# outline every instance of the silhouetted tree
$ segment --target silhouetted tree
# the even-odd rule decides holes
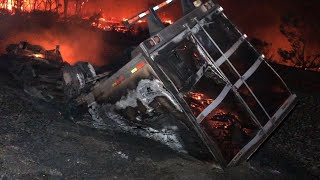
[[[16,12],[20,12],[22,9],[24,1],[22,0],[16,0],[14,3],[16,8],[15,9]]]
[[[314,53],[316,54],[307,53],[307,50],[309,41],[307,37],[307,29],[312,27],[307,25],[305,21],[299,17],[292,15],[288,15],[281,19],[280,31],[287,39],[291,47],[291,50],[285,50],[281,48],[278,49],[278,53],[284,62],[288,62],[293,64],[294,66],[299,67],[305,69],[320,68],[320,52]]]
[[[64,0],[64,17],[67,18],[68,14],[68,6],[69,0]]]
[[[55,0],[56,7],[55,8],[56,13],[60,12],[59,11],[59,8],[63,7],[62,6],[62,4],[60,4],[60,0]]]
[[[81,3],[83,3],[79,0],[76,0],[75,3],[76,3],[75,14],[78,16],[80,16],[81,10]]]
[[[37,9],[38,1],[39,0],[34,0],[33,5],[33,10],[35,11]]]

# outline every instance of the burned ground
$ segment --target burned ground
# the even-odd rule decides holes
[[[260,149],[249,162],[223,172],[214,168],[209,164],[198,160],[185,154],[178,153],[159,143],[146,138],[111,130],[99,130],[77,124],[73,121],[64,117],[59,108],[50,104],[35,100],[26,94],[20,84],[13,79],[6,70],[5,64],[1,63],[0,76],[0,179],[130,179],[249,179],[297,178],[316,179],[320,174],[319,153],[318,149],[320,144],[318,137],[320,128],[319,119],[320,114],[319,73],[302,71],[292,68],[276,67],[291,87],[299,96],[299,104],[275,133]],[[91,121],[89,116],[80,116],[81,120]]]

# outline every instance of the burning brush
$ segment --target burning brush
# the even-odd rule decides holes
[[[60,51],[60,47],[58,44],[55,49],[51,50],[46,50],[42,47],[38,45],[33,45],[27,42],[23,41],[22,41],[18,44],[12,44],[7,47],[6,50],[8,54],[9,55],[17,57],[22,57],[31,58],[39,60],[43,60],[55,62],[60,63],[64,62],[63,61]]]

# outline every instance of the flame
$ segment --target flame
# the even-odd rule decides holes
[[[51,4],[44,1],[34,0],[24,0],[20,2],[19,1],[21,0],[2,0],[0,3],[0,9],[5,9],[14,14],[13,10],[14,11],[19,10],[26,12],[30,12],[34,10],[47,11],[47,10],[58,11],[63,12],[63,3],[60,4],[58,1],[51,1]],[[68,9],[70,9],[70,13],[71,11],[75,12],[76,2],[73,2],[69,2],[70,5]],[[82,10],[85,6],[85,5],[89,3],[89,0],[85,0],[80,3],[80,7]],[[71,7],[75,8],[73,9],[71,9]],[[22,3],[19,5],[17,4]],[[72,4],[73,3],[73,7]]]
[[[90,22],[92,26],[100,29],[106,31],[115,31],[123,33],[129,32],[129,29],[124,26],[123,23],[125,21],[134,14],[129,13],[125,17],[119,18],[120,14],[126,15],[125,14],[118,12],[114,14],[114,17],[110,17],[110,13],[108,11],[109,18],[103,13],[101,8],[99,12],[96,3],[92,1],[86,0],[82,0],[80,3],[81,12],[80,16],[85,20],[89,20],[92,15],[97,13],[103,16],[99,18],[94,22]],[[6,9],[9,13],[13,14],[17,11],[30,12],[34,10],[43,11],[54,11],[63,14],[64,8],[64,3],[58,4],[57,5],[57,1],[51,1],[53,4],[49,5],[43,1],[35,0],[23,0],[19,6],[18,0],[4,0],[0,2],[0,9]],[[68,15],[73,15],[73,13],[76,13],[76,2],[71,1],[73,2],[69,2],[68,11]],[[171,19],[167,19],[162,22],[169,24],[173,24],[173,21]],[[146,20],[138,20],[138,24],[146,22]]]
[[[168,24],[173,24],[173,21],[171,20],[165,20],[164,22]]]
[[[13,7],[12,2],[13,1],[7,1],[9,2],[0,3],[0,8],[2,9],[6,9],[11,12],[13,8],[11,7]]]
[[[208,105],[212,103],[213,101],[212,99],[208,98],[203,94],[201,93],[189,92],[188,95],[189,96],[200,104],[204,105]]]
[[[4,45],[18,42],[22,40],[28,41],[32,44],[38,44],[47,49],[58,44],[60,45],[63,59],[71,64],[73,64],[79,60],[85,60],[97,65],[103,65],[109,62],[103,57],[107,56],[111,56],[108,49],[101,37],[103,37],[103,32],[99,31],[92,31],[92,28],[75,29],[70,32],[68,31],[61,33],[61,31],[66,31],[54,26],[50,29],[37,28],[35,24],[35,28],[30,28],[30,31],[16,31],[14,28],[15,36],[6,36],[1,45],[0,51],[4,51]],[[116,31],[120,33],[136,33],[139,29],[138,27],[146,28],[145,24],[141,24],[147,21],[146,19],[142,19],[140,24],[132,28],[126,28],[123,22],[145,8],[146,3],[142,0],[138,3],[129,1],[128,4],[132,3],[134,5],[129,10],[123,6],[119,6],[116,4],[110,4],[110,0],[105,2],[109,5],[105,6],[101,1],[85,0],[80,0],[81,9],[80,14],[76,14],[76,8],[75,1],[69,1],[68,12],[68,16],[76,15],[82,19],[84,24],[89,23],[92,27],[97,28],[103,31]],[[49,5],[44,3],[50,1],[31,0],[0,0],[0,13],[4,13],[3,15],[11,14],[22,15],[27,17],[30,11],[45,11],[59,14],[61,18],[59,21],[64,21],[72,26],[73,22],[73,18],[64,19],[64,2],[60,1],[61,4],[55,4],[59,1],[51,1],[53,3],[50,8]],[[165,15],[159,14],[160,17],[168,23],[172,22],[171,18],[172,16],[167,14]],[[91,49],[82,50],[83,46],[87,45],[89,41],[94,45],[89,47]],[[42,58],[41,54],[36,54],[32,57]],[[110,10],[110,6],[117,9]],[[80,38],[80,43],[76,33]],[[12,22],[8,22],[9,25]],[[117,50],[119,47],[115,47]]]
[[[31,56],[38,58],[44,58],[46,57],[42,54],[34,54]]]
[[[111,31],[113,30],[118,32],[123,33],[129,32],[129,29],[125,27],[122,23],[124,21],[118,20],[117,20],[114,18],[113,17],[109,18],[100,17],[98,20],[99,21],[93,22],[91,24],[92,26],[100,29],[106,31]],[[125,20],[125,18],[122,18],[122,20]]]

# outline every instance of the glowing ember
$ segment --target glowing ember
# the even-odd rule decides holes
[[[92,23],[91,25],[94,27],[101,29],[105,31],[116,31],[121,33],[125,33],[130,31],[129,29],[124,26],[122,22],[117,20],[113,18],[104,18],[102,17],[98,19],[98,21]],[[123,19],[125,19],[124,17]]]
[[[34,54],[31,56],[38,58],[44,58],[46,57],[42,54]]]
[[[127,18],[122,18],[122,20],[118,20],[114,18],[106,18],[102,17],[97,20],[97,21],[92,23],[91,25],[94,27],[101,29],[105,31],[116,31],[122,33],[126,33],[130,31],[133,31],[133,29],[129,29],[124,26],[123,23],[123,22],[127,20]],[[140,20],[136,22],[138,23],[136,24],[140,24],[148,22],[145,20]],[[173,24],[173,21],[171,20],[165,20],[164,23],[169,24]]]
[[[212,103],[214,101],[211,99],[206,97],[204,94],[200,93],[189,92],[188,95],[189,96],[193,99],[195,100],[200,104],[204,105],[208,105]]]
[[[168,24],[173,24],[173,21],[171,20],[165,20],[164,22]]]
[[[247,128],[243,128],[240,123],[240,119],[237,115],[222,109],[217,109],[210,113],[210,115],[206,118],[210,121],[206,121],[211,128],[216,129],[228,129],[235,124],[246,134],[248,135],[253,131]],[[209,98],[204,94],[202,93],[190,92],[186,95],[186,97],[192,100],[190,101],[189,99],[189,104],[195,116],[198,116],[205,108],[211,104],[214,100]]]

